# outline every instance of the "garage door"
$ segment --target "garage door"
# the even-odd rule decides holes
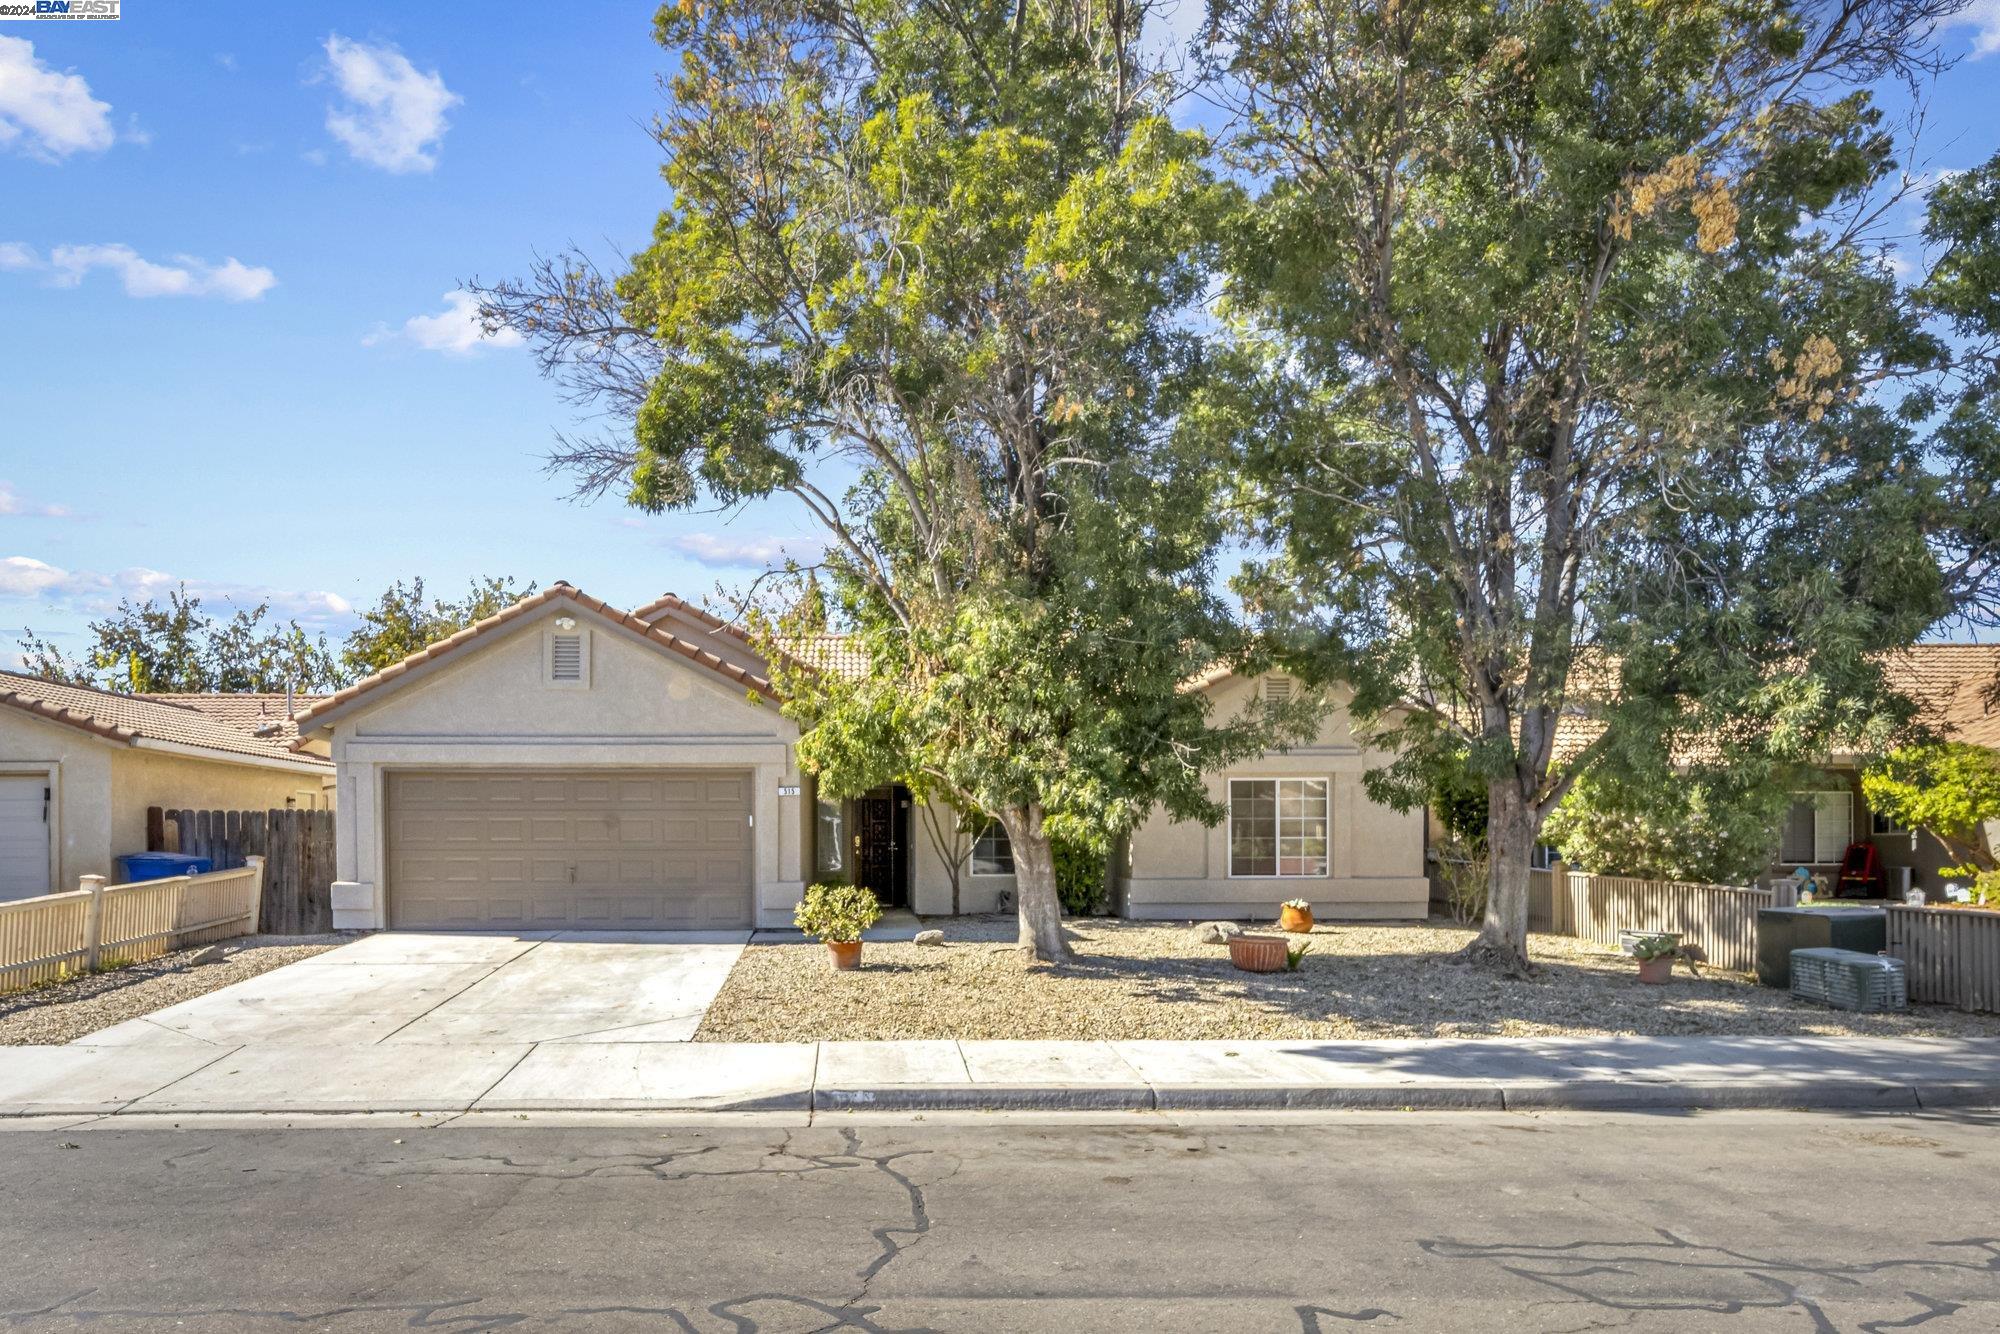
[[[504,772],[412,772],[391,774],[387,785],[389,925],[407,928],[491,928],[563,926],[584,928],[679,929],[750,926],[752,892],[751,775],[740,771],[662,770],[608,772],[523,770]]]
[[[0,775],[0,900],[34,897],[50,892],[49,829],[47,807],[49,780],[45,776]]]

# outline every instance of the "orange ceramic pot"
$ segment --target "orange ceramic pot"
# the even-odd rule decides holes
[[[1310,933],[1315,923],[1311,909],[1299,909],[1288,907],[1281,907],[1279,925],[1282,930],[1293,933]]]
[[[1639,980],[1643,983],[1654,985],[1661,985],[1670,982],[1673,959],[1669,954],[1655,958],[1638,961]]]
[[[858,969],[861,961],[862,941],[845,942],[827,941],[826,946],[830,954],[834,970],[845,971]]]
[[[1239,969],[1257,973],[1268,973],[1282,971],[1286,964],[1288,943],[1285,937],[1245,933],[1230,937],[1228,946],[1232,964]]]

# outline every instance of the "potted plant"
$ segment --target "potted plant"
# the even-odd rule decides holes
[[[1286,970],[1290,944],[1285,936],[1250,933],[1242,933],[1229,937],[1228,946],[1231,963],[1240,970],[1258,973],[1271,973]]]
[[[1310,933],[1314,925],[1311,903],[1301,898],[1286,900],[1281,906],[1279,924],[1283,931],[1295,933]]]
[[[853,970],[860,965],[863,932],[879,920],[882,910],[873,892],[863,886],[847,884],[816,884],[808,888],[794,915],[795,924],[805,933],[825,942],[835,970]]]
[[[1642,983],[1655,985],[1664,984],[1670,980],[1672,965],[1681,955],[1679,936],[1670,934],[1637,935],[1629,942],[1628,951],[1638,963],[1639,979]]]

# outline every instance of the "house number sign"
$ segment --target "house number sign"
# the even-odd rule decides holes
[[[796,797],[800,795],[800,787],[796,785],[780,785],[777,790],[777,794],[781,797]]]

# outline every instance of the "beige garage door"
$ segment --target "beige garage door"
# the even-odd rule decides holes
[[[751,778],[749,772],[696,770],[582,771],[392,772],[387,789],[389,925],[406,928],[567,927],[641,929],[748,927],[752,921]]]

